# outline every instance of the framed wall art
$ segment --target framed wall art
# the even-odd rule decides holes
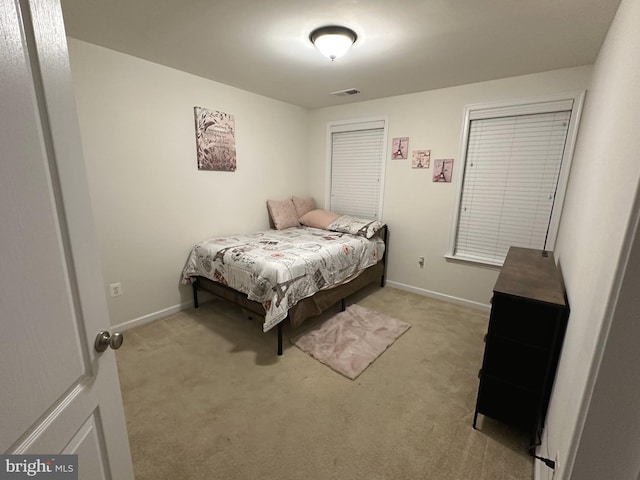
[[[236,171],[235,123],[233,115],[200,107],[194,107],[197,150],[197,164],[199,170]]]
[[[452,177],[453,159],[434,159],[433,176],[433,182],[443,182],[450,183]]]
[[[412,168],[421,169],[425,169],[430,167],[430,150],[414,150],[412,153]]]
[[[408,151],[409,137],[397,137],[392,139],[392,148],[391,153],[392,159],[408,159]]]

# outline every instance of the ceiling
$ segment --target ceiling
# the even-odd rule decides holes
[[[235,0],[61,0],[66,28],[69,36],[253,92],[307,108],[316,108],[593,63],[621,0]],[[345,56],[333,62],[320,55],[307,38],[314,28],[330,24],[345,25],[358,33],[358,40]],[[354,96],[336,96],[329,93],[352,88],[362,91]]]

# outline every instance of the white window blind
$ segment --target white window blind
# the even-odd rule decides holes
[[[479,261],[496,264],[502,263],[510,246],[545,249],[550,225],[571,115],[571,102],[566,110],[546,113],[530,113],[492,118],[470,118],[462,188],[459,204],[457,232],[455,239],[454,256]]]
[[[339,213],[370,219],[377,219],[380,213],[384,149],[384,127],[370,126],[371,128],[355,130],[347,130],[343,126],[331,132],[331,171],[330,194],[330,210]]]

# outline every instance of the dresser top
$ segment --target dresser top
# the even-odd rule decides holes
[[[559,305],[565,305],[564,290],[560,274],[556,266],[552,252],[518,247],[510,247],[499,276],[494,287],[494,292],[507,294]]]

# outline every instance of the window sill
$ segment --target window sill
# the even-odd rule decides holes
[[[503,261],[492,260],[479,257],[473,257],[460,255],[450,254],[445,255],[445,259],[452,261],[460,262],[465,263],[472,263],[477,265],[493,267],[501,268],[503,265]]]

